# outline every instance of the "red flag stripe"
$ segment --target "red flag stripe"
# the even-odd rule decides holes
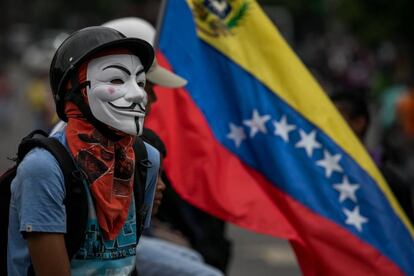
[[[338,225],[316,214],[286,194],[274,187],[258,173],[245,165],[215,139],[204,116],[184,89],[165,89],[156,87],[158,102],[154,104],[152,112],[147,121],[147,126],[156,131],[166,143],[168,154],[164,164],[175,188],[183,198],[202,209],[223,219],[257,232],[291,240],[297,252],[302,271],[307,275],[349,275],[351,266],[352,275],[401,275],[399,268],[375,249]],[[210,186],[197,185],[197,183],[210,183]],[[183,183],[196,183],[192,186],[184,186]],[[313,253],[304,255],[304,251]],[[314,263],[323,264],[315,267]]]

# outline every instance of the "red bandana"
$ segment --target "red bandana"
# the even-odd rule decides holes
[[[114,142],[105,137],[90,123],[84,118],[76,105],[71,102],[67,102],[65,106],[65,112],[68,118],[68,122],[66,130],[66,138],[70,151],[79,165],[89,180],[89,186],[94,202],[98,223],[103,232],[105,239],[114,240],[123,226],[126,220],[132,197],[133,190],[134,168],[135,158],[134,151],[132,146],[135,140],[134,136],[124,134],[120,141]],[[80,67],[79,74],[79,83],[83,83],[86,79],[87,62]],[[83,98],[87,103],[86,89],[82,89]],[[123,133],[116,132],[121,136]]]

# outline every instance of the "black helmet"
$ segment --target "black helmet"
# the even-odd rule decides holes
[[[145,41],[137,38],[127,38],[121,33],[111,28],[99,26],[95,26],[82,29],[73,33],[60,45],[55,54],[51,63],[50,70],[50,83],[56,106],[56,110],[59,117],[66,122],[67,119],[64,110],[65,86],[68,80],[77,75],[77,67],[88,57],[97,52],[102,50],[116,47],[129,49],[135,55],[139,57],[146,73],[154,61],[154,51],[151,45]]]

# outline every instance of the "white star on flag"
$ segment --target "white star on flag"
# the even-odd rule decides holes
[[[232,123],[230,123],[229,126],[230,127],[230,131],[227,135],[226,137],[234,141],[236,147],[239,147],[242,142],[242,141],[246,139],[246,136],[243,127],[239,127]]]
[[[348,179],[347,176],[344,176],[342,180],[342,183],[338,183],[333,185],[334,189],[338,191],[340,193],[339,197],[339,201],[342,202],[346,200],[348,198],[355,202],[357,202],[357,199],[355,194],[358,189],[359,189],[360,185],[358,184],[351,184]]]
[[[358,205],[351,211],[345,208],[343,208],[343,211],[347,217],[345,223],[349,225],[353,225],[360,233],[362,230],[362,224],[368,222],[368,218],[361,216]]]
[[[250,120],[243,120],[243,124],[244,124],[249,127],[250,127],[250,137],[254,137],[257,133],[258,132],[267,133],[267,130],[265,124],[271,117],[270,115],[266,115],[260,116],[260,115],[256,109],[253,110],[252,119]]]
[[[325,173],[326,177],[330,177],[334,171],[341,172],[343,171],[342,167],[339,165],[339,161],[341,158],[341,154],[332,155],[326,150],[324,150],[324,157],[323,159],[316,162],[317,165],[322,167],[325,169]]]
[[[308,134],[304,131],[303,130],[299,130],[299,132],[301,139],[295,146],[297,148],[304,148],[308,156],[308,157],[312,157],[313,151],[315,149],[323,147],[321,145],[321,144],[316,141],[316,130],[314,129]]]
[[[289,125],[287,122],[287,118],[284,114],[280,120],[281,121],[273,121],[273,124],[275,128],[274,135],[279,136],[286,142],[289,142],[289,132],[293,131],[297,127],[293,125]]]

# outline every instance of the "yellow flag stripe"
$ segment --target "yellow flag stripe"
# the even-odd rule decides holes
[[[321,88],[311,75],[255,1],[249,0],[238,0],[246,3],[249,8],[236,27],[230,29],[230,34],[226,35],[214,36],[198,30],[198,36],[204,41],[216,49],[254,76],[272,91],[319,128],[341,147],[376,181],[397,214],[414,237],[414,229],[380,173],[362,145],[337,111]],[[192,7],[194,1],[188,0],[188,4]]]

